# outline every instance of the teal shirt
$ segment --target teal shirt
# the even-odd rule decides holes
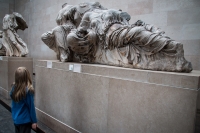
[[[35,123],[37,123],[36,112],[35,113],[34,99],[34,95],[28,91],[27,91],[26,95],[27,96],[18,102],[14,102],[16,101],[12,100],[11,113],[12,111],[12,116],[14,123],[14,124],[18,125],[18,124]],[[10,97],[11,96],[14,89],[14,87],[13,87],[10,93]],[[10,98],[12,99],[12,97]]]

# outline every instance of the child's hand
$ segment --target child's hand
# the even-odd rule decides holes
[[[36,130],[37,126],[37,123],[32,123],[32,129]]]

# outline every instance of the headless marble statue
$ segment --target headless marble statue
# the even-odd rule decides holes
[[[188,72],[192,71],[192,67],[191,63],[185,60],[184,56],[183,45],[180,43],[173,40],[165,35],[164,32],[152,25],[146,24],[140,20],[131,25],[129,24],[130,16],[129,14],[120,10],[111,9],[107,9],[102,6],[99,2],[90,2],[86,3],[82,3],[76,6],[70,5],[65,4],[61,10],[60,10],[56,21],[57,21],[58,26],[51,31],[43,34],[42,37],[43,42],[57,53],[57,58],[61,61],[65,62],[66,61],[82,62],[95,63],[119,66],[131,68],[145,69],[154,70],[165,71],[184,72]]]
[[[25,56],[28,54],[28,50],[27,45],[19,36],[17,33],[18,28],[19,29],[24,30],[28,27],[24,19],[21,14],[14,12],[11,14],[6,14],[4,18],[3,19],[3,31],[0,31],[1,32],[0,41],[0,55],[8,56],[12,56],[21,57]]]

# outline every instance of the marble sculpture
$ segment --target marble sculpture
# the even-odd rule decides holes
[[[78,62],[95,63],[102,64],[119,66],[131,68],[145,69],[162,71],[183,72],[192,72],[192,67],[191,63],[186,60],[184,56],[183,44],[180,43],[173,40],[169,37],[165,35],[165,32],[154,26],[146,23],[140,20],[137,21],[133,24],[129,24],[130,16],[127,12],[123,12],[122,10],[108,9],[104,7],[98,2],[87,2],[76,5],[72,5],[64,4],[58,14],[56,21],[58,26],[51,30],[43,34],[41,38],[46,45],[57,53],[57,57],[60,61],[65,62]]]
[[[21,14],[17,13],[18,12],[14,12],[11,14],[6,14],[4,18],[3,19],[3,31],[0,31],[0,55],[3,56],[10,56],[23,57],[27,55],[28,54],[28,50],[27,45],[19,36],[17,33],[18,28],[19,29],[24,30],[28,27],[24,19]]]
[[[5,56],[6,54],[5,48],[2,43],[2,39],[3,33],[4,32],[0,31],[0,56]]]

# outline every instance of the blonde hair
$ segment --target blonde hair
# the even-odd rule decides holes
[[[31,79],[29,71],[24,67],[19,67],[15,72],[15,76],[14,91],[12,93],[12,99],[17,102],[18,102],[24,98],[26,97],[26,95],[27,91],[28,91],[34,94],[34,88],[33,88]],[[25,89],[28,88],[28,90]]]

